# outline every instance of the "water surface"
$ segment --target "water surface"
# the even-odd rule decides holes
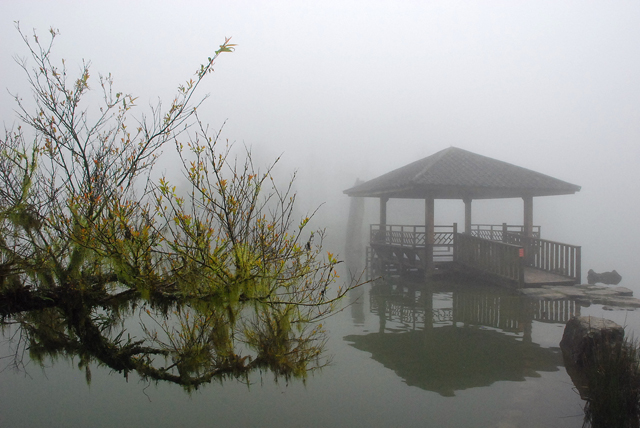
[[[127,378],[107,368],[91,364],[92,381],[87,385],[84,370],[78,369],[78,356],[46,361],[44,369],[26,358],[26,366],[18,370],[12,368],[8,338],[13,329],[6,328],[2,351],[4,369],[0,374],[0,421],[2,426],[23,427],[54,426],[188,426],[466,426],[489,427],[578,427],[582,425],[583,403],[565,369],[558,346],[564,328],[563,317],[575,314],[605,316],[627,327],[628,335],[637,331],[639,315],[634,311],[605,311],[598,305],[583,307],[571,302],[555,303],[555,309],[513,294],[504,289],[483,287],[472,283],[441,283],[426,289],[417,282],[392,280],[367,285],[351,294],[349,306],[324,323],[330,333],[325,353],[331,356],[331,365],[310,374],[306,381],[275,379],[271,372],[255,372],[250,375],[250,386],[234,380],[211,383],[188,395],[178,385],[143,381],[133,372]]]

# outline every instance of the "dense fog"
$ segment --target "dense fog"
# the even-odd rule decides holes
[[[13,24],[17,21],[28,36],[34,27],[44,39],[50,26],[61,30],[54,49],[55,56],[66,59],[70,73],[77,72],[83,59],[92,61],[92,88],[98,89],[97,75],[112,72],[117,90],[135,95],[143,108],[162,99],[168,106],[178,84],[186,81],[229,35],[237,46],[235,53],[222,55],[213,74],[204,82],[201,95],[210,94],[199,115],[215,129],[224,126],[222,137],[253,150],[256,163],[265,165],[282,154],[277,173],[283,182],[297,168],[300,215],[322,204],[314,224],[327,227],[333,244],[340,248],[350,201],[342,192],[359,179],[367,180],[451,146],[525,167],[583,187],[577,195],[534,198],[534,224],[541,225],[544,238],[583,246],[583,270],[618,270],[624,278],[622,284],[640,293],[640,271],[635,244],[640,235],[637,216],[640,187],[640,26],[640,3],[632,2],[541,1],[529,2],[307,2],[128,2],[6,1],[0,7],[0,68],[3,90],[0,99],[0,116],[6,128],[15,122],[13,92],[29,99],[27,80],[13,58],[27,56],[27,50]],[[522,223],[522,200],[474,201],[473,223]],[[390,201],[389,223],[420,223],[425,215],[422,201]],[[463,223],[464,207],[461,201],[436,201],[436,223]],[[169,146],[160,167],[179,181]],[[367,222],[377,222],[377,200],[367,201]]]

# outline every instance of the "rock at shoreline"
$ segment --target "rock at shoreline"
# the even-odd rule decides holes
[[[592,284],[601,283],[609,285],[615,285],[619,284],[622,279],[621,275],[615,270],[609,272],[597,273],[590,269],[587,277],[588,284]]]
[[[632,290],[625,287],[610,287],[602,285],[581,284],[573,286],[565,286],[547,285],[537,288],[524,288],[519,290],[521,294],[527,295],[531,298],[541,300],[552,300],[567,299],[579,301],[583,306],[587,306],[592,303],[605,305],[607,310],[640,308],[640,299],[634,298]]]
[[[591,361],[597,347],[605,345],[612,345],[617,343],[621,343],[624,339],[624,328],[613,321],[596,317],[586,316],[584,317],[576,317],[567,322],[560,345],[566,364],[569,363],[577,367],[582,368]]]

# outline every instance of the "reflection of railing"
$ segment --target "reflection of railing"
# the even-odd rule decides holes
[[[370,312],[384,317],[386,321],[395,322],[416,327],[429,321],[437,324],[444,323],[462,323],[470,325],[480,325],[513,332],[523,331],[522,325],[534,320],[547,323],[565,323],[575,316],[580,316],[581,308],[577,301],[564,299],[549,301],[533,299],[522,296],[509,296],[477,293],[453,292],[452,296],[451,307],[433,308],[433,304],[426,304],[424,299],[434,298],[425,293],[412,297],[405,294],[384,296],[370,293]],[[431,312],[431,321],[425,318]]]
[[[524,226],[520,225],[509,225],[505,223],[500,225],[484,224],[471,224],[471,235],[480,238],[498,241],[502,241],[505,234],[510,233],[524,234]],[[534,237],[540,238],[541,226],[532,226],[532,232]]]
[[[576,301],[563,299],[564,300],[536,300],[533,309],[533,319],[537,321],[552,323],[560,322],[565,323],[575,316],[580,316],[580,312],[581,306]]]
[[[515,281],[520,284],[524,284],[524,263],[523,254],[520,247],[516,245],[484,239],[473,236],[457,233],[456,238],[455,259],[459,264],[479,270],[510,281]]]
[[[533,320],[551,323],[565,323],[573,317],[580,315],[580,305],[575,301],[566,299],[550,301],[529,299],[519,296],[500,296],[469,293],[453,293],[453,307],[454,321],[499,328],[508,331],[517,331],[521,329],[521,324]]]
[[[461,322],[465,324],[479,325],[501,329],[505,331],[517,332],[522,330],[522,324],[531,321],[531,313],[530,308],[531,302],[519,296],[500,296],[489,294],[461,293],[454,293],[453,298],[453,306],[454,322]]]
[[[545,271],[569,277],[579,283],[581,280],[581,247],[532,237],[526,237],[516,233],[507,233],[505,236],[505,242],[523,247],[525,255],[525,265]]]
[[[430,311],[430,321],[434,323],[449,323],[453,321],[452,308],[437,308],[425,307],[424,303],[417,301],[407,301],[406,299],[378,296],[374,294],[370,294],[370,308],[371,312],[380,316],[384,316],[386,321],[394,322],[398,322],[402,324],[425,324],[427,315]]]

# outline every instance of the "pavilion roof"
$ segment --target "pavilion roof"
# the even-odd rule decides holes
[[[348,195],[354,197],[380,197],[422,199],[429,195],[437,199],[461,199],[465,198],[478,199],[511,198],[526,196],[541,196],[573,194],[580,190],[579,186],[521,167],[454,147],[450,147],[425,158],[409,164],[344,191]]]

